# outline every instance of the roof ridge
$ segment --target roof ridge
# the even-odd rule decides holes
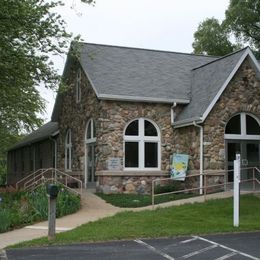
[[[94,45],[99,46],[110,47],[126,49],[133,49],[143,51],[160,52],[165,53],[180,54],[182,55],[197,56],[209,58],[219,58],[220,56],[207,55],[199,54],[188,53],[172,51],[162,50],[151,49],[135,47],[122,46],[114,45],[104,44],[92,43],[84,42],[80,42],[81,44],[88,45]]]
[[[193,68],[192,71],[199,69],[215,62],[219,62],[217,61],[224,59],[228,57],[236,54],[240,52],[242,52],[249,48],[250,50],[250,48],[251,47],[247,46],[241,49],[226,55],[218,58],[215,60],[213,60],[198,67]]]

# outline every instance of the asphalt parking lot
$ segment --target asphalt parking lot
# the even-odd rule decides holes
[[[130,259],[139,260],[143,259],[156,260],[174,259],[211,260],[221,260],[228,259],[232,260],[253,259],[260,259],[260,232],[253,232],[251,233],[243,233],[201,236],[192,236],[156,239],[140,239],[125,241],[117,241],[97,243],[92,243],[72,245],[22,249],[16,249],[8,250],[2,254],[2,259],[16,259],[20,260],[43,259],[59,260],[63,259],[92,259],[113,260]]]

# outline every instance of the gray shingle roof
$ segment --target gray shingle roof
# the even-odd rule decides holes
[[[80,61],[85,72],[90,79],[98,97],[101,98],[107,98],[112,95],[117,99],[122,100],[126,97],[135,98],[146,101],[153,100],[172,102],[175,100],[182,100],[188,102],[190,98],[191,74],[191,70],[195,67],[200,66],[216,59],[216,57],[212,57],[199,55],[195,55],[171,52],[132,48],[92,44],[83,43]]]
[[[36,130],[34,131],[19,142],[17,143],[9,149],[9,151],[12,150],[40,141],[44,140],[50,137],[57,131],[58,131],[58,123],[56,122],[48,122]]]
[[[202,117],[204,113],[227,79],[238,63],[238,62],[243,55],[247,49],[244,49],[216,60],[198,68],[193,69],[192,74],[192,78],[191,99],[190,104],[187,105],[175,121],[181,121],[186,120],[192,118]]]

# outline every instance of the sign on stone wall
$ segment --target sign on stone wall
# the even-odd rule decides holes
[[[121,158],[115,157],[110,157],[109,159],[108,157],[107,164],[107,169],[111,171],[117,171],[122,170],[122,167]]]
[[[189,155],[185,154],[180,154],[175,153],[172,157],[171,170],[171,178],[181,181],[184,181],[185,179],[188,166]]]

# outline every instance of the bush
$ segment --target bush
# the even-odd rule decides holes
[[[0,232],[4,232],[13,228],[22,226],[26,224],[30,224],[34,222],[48,219],[48,198],[46,194],[46,189],[45,185],[43,185],[32,192],[24,192],[6,193],[0,194],[2,201],[0,204]],[[80,197],[71,193],[65,189],[59,186],[60,191],[57,200],[57,209],[56,216],[59,217],[76,212],[80,207]]]
[[[182,189],[182,183],[179,181],[174,181],[171,183],[163,184],[159,184],[156,186],[155,187],[154,193],[157,194],[159,194],[164,193],[177,191]]]
[[[10,215],[10,211],[6,209],[1,209],[0,207],[0,233],[4,232],[11,226]]]

